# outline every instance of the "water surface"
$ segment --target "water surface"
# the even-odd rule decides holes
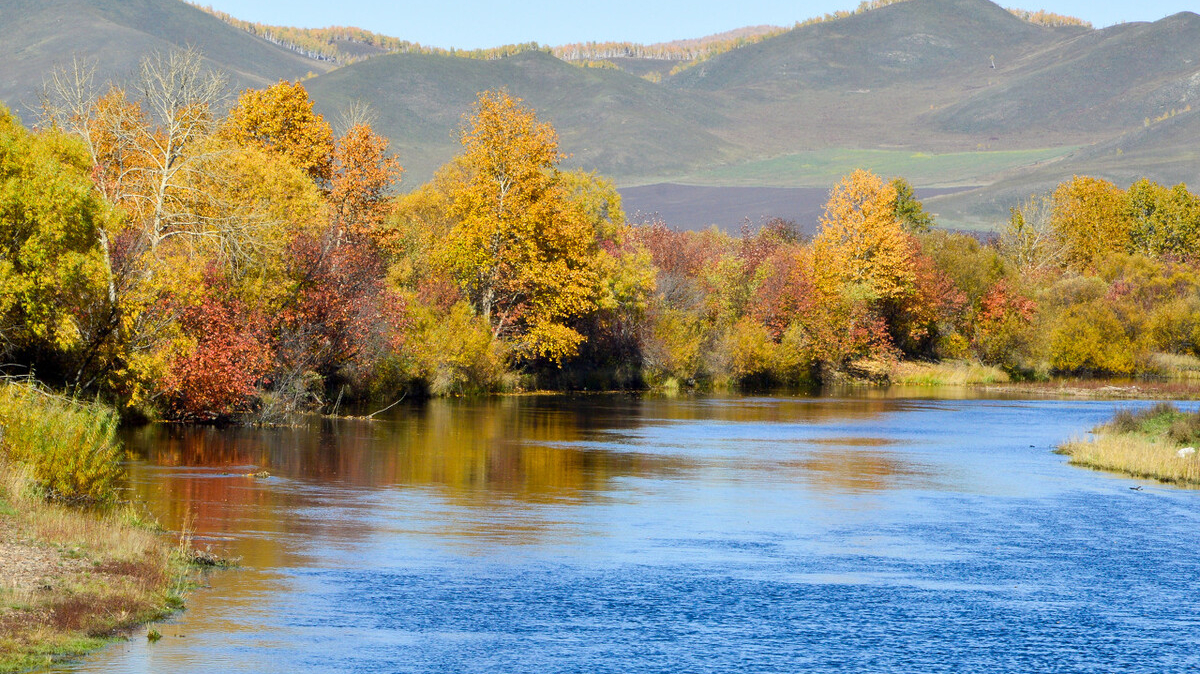
[[[130,434],[132,489],[169,528],[191,523],[201,544],[242,559],[242,569],[212,574],[156,644],[136,637],[61,670],[75,672],[1084,672],[1171,672],[1200,667],[1199,493],[1131,481],[1069,466],[1049,448],[1109,417],[1116,402],[864,398],[714,398],[673,400],[616,395],[431,402],[376,422],[320,421],[298,429],[146,428]],[[271,478],[246,477],[265,468]]]

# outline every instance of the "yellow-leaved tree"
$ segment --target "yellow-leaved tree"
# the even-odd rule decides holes
[[[822,229],[813,244],[814,266],[819,290],[826,292],[842,292],[845,287],[854,286],[878,301],[894,301],[912,295],[915,277],[911,261],[912,248],[896,210],[897,193],[894,184],[888,183],[869,171],[858,170],[844,178],[832,191],[821,220]]]
[[[1054,192],[1051,226],[1055,236],[1064,246],[1066,266],[1078,271],[1091,268],[1110,255],[1124,251],[1129,247],[1131,227],[1123,190],[1109,181],[1083,176],[1075,176],[1072,180],[1061,184]]]
[[[460,135],[464,152],[435,178],[435,188],[445,195],[452,226],[438,255],[442,266],[449,272],[476,311],[491,327],[495,337],[509,341],[519,355],[559,361],[576,353],[584,337],[569,323],[596,308],[604,286],[605,255],[599,245],[608,213],[580,195],[579,183],[559,171],[560,154],[556,132],[549,124],[538,121],[535,112],[504,91],[482,92]]]
[[[334,145],[333,130],[325,119],[314,111],[306,90],[300,82],[281,81],[276,84],[261,90],[250,89],[243,92],[225,120],[223,133],[240,146],[255,145],[284,156],[321,186],[327,186],[332,176]]]

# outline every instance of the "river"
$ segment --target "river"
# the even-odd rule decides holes
[[[191,523],[198,544],[241,559],[241,568],[211,573],[180,615],[158,626],[164,639],[150,644],[141,633],[57,672],[539,672],[1172,672],[1200,668],[1200,494],[1068,466],[1051,446],[1086,432],[1126,402],[910,398],[901,393],[836,398],[563,396],[429,402],[373,422],[315,420],[307,427],[282,429],[149,427],[128,432],[130,488],[169,529]]]

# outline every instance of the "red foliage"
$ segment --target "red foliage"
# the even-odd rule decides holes
[[[660,221],[634,228],[634,237],[647,248],[651,255],[654,263],[663,274],[696,277],[707,263],[717,260],[725,253],[725,243],[711,232],[698,232],[673,230]]]
[[[1001,279],[991,286],[983,296],[979,310],[976,316],[976,322],[982,328],[992,325],[1004,323],[1011,319],[1027,322],[1031,320],[1036,310],[1036,302],[1016,292],[1010,285],[1006,279]]]
[[[272,365],[270,344],[266,334],[266,320],[230,295],[227,281],[212,270],[206,275],[204,294],[199,304],[177,306],[178,322],[184,334],[196,340],[196,348],[170,362],[163,386],[168,414],[173,418],[192,420],[213,420],[250,411],[258,384]]]
[[[457,283],[447,275],[439,273],[431,273],[420,279],[417,284],[417,296],[421,303],[442,314],[447,313],[453,305],[464,297]]]
[[[966,295],[956,287],[951,278],[937,267],[936,263],[930,256],[923,254],[920,244],[915,238],[910,237],[912,249],[910,259],[914,276],[913,294],[903,302],[893,317],[893,334],[897,342],[907,353],[929,355],[941,327],[948,328],[967,303]]]
[[[1010,286],[1007,280],[1001,279],[991,286],[984,295],[973,322],[972,346],[978,357],[986,363],[1010,363],[1020,354],[1027,339],[1028,329],[1037,307],[1035,301],[1022,295]]]
[[[799,239],[795,223],[779,218],[771,218],[765,222],[756,234],[750,234],[750,223],[748,218],[743,224],[738,253],[743,262],[746,275],[753,275],[760,265],[783,247],[795,242]]]
[[[313,371],[323,376],[331,375],[344,365],[358,365],[379,347],[396,344],[400,340],[403,311],[398,298],[384,289],[384,265],[377,250],[369,244],[357,239],[340,240],[332,233],[323,238],[297,237],[290,247],[291,274],[296,284],[293,297],[279,317],[280,363],[295,370]]]
[[[768,271],[750,299],[748,313],[768,329],[777,341],[790,324],[800,316],[813,311],[816,298],[813,284],[795,251],[788,248],[778,248],[761,263],[768,265]]]

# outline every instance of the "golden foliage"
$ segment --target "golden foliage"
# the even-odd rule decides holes
[[[281,81],[262,90],[250,89],[244,91],[226,117],[223,132],[234,142],[240,145],[255,145],[283,156],[320,184],[325,185],[331,178],[333,155],[333,131],[325,119],[314,111],[306,90],[300,82]]]
[[[558,361],[576,352],[583,337],[566,322],[595,309],[602,284],[599,239],[616,215],[608,205],[612,198],[593,197],[603,184],[583,185],[578,177],[566,177],[556,168],[561,156],[555,131],[550,125],[538,121],[534,112],[503,91],[482,93],[462,132],[463,154],[449,167],[440,171],[435,181],[446,197],[453,225],[439,257],[478,312],[492,326],[494,335],[514,339],[519,353]]]
[[[824,293],[839,292],[848,285],[860,285],[877,300],[894,300],[912,294],[915,277],[911,262],[911,247],[896,212],[896,188],[869,171],[858,170],[845,178],[832,190],[821,220],[822,229],[813,245],[814,264],[818,286]]]
[[[1094,267],[1099,261],[1114,253],[1125,251],[1129,245],[1129,224],[1122,190],[1109,181],[1083,176],[1076,176],[1071,180],[1061,184],[1053,193],[1053,208],[1050,224],[1055,237],[1064,245],[1066,266],[1078,270]]]

